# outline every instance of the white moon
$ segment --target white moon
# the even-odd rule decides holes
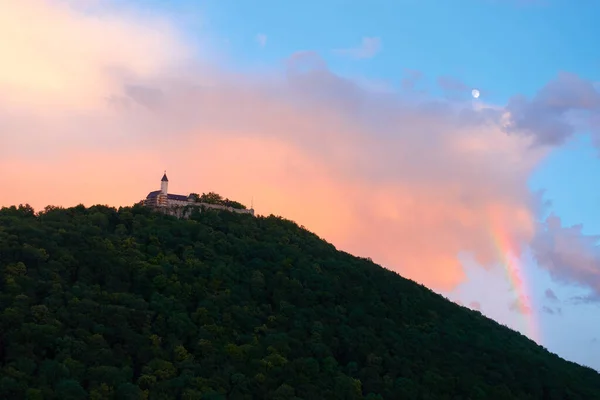
[[[479,90],[475,89],[473,89],[471,93],[472,93],[472,95],[476,100],[480,95],[480,94]]]

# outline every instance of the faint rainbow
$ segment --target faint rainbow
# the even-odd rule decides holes
[[[520,313],[525,324],[526,335],[539,344],[541,343],[540,333],[531,302],[531,298],[528,294],[530,286],[528,285],[523,272],[523,268],[519,264],[517,247],[505,230],[502,223],[492,220],[490,224],[490,233],[494,246],[500,257],[502,265],[506,273],[510,284],[517,294],[517,299]]]

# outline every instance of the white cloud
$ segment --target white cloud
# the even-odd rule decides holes
[[[267,44],[267,42],[268,38],[266,34],[260,33],[258,34],[257,34],[255,38],[257,42],[261,47],[265,47]]]

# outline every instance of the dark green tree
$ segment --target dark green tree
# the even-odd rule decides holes
[[[137,205],[116,209],[104,206],[63,208],[50,206],[37,213],[27,205],[0,209],[0,399],[93,399],[131,400],[136,399],[319,399],[518,399],[600,399],[600,376],[596,371],[563,360],[522,335],[369,261],[343,252],[281,216],[255,217],[222,211],[194,212],[189,220],[180,220]],[[209,192],[211,204],[229,204],[227,200]]]

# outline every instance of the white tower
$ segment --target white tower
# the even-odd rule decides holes
[[[167,196],[168,192],[168,179],[166,175],[166,170],[161,180],[161,194]]]

